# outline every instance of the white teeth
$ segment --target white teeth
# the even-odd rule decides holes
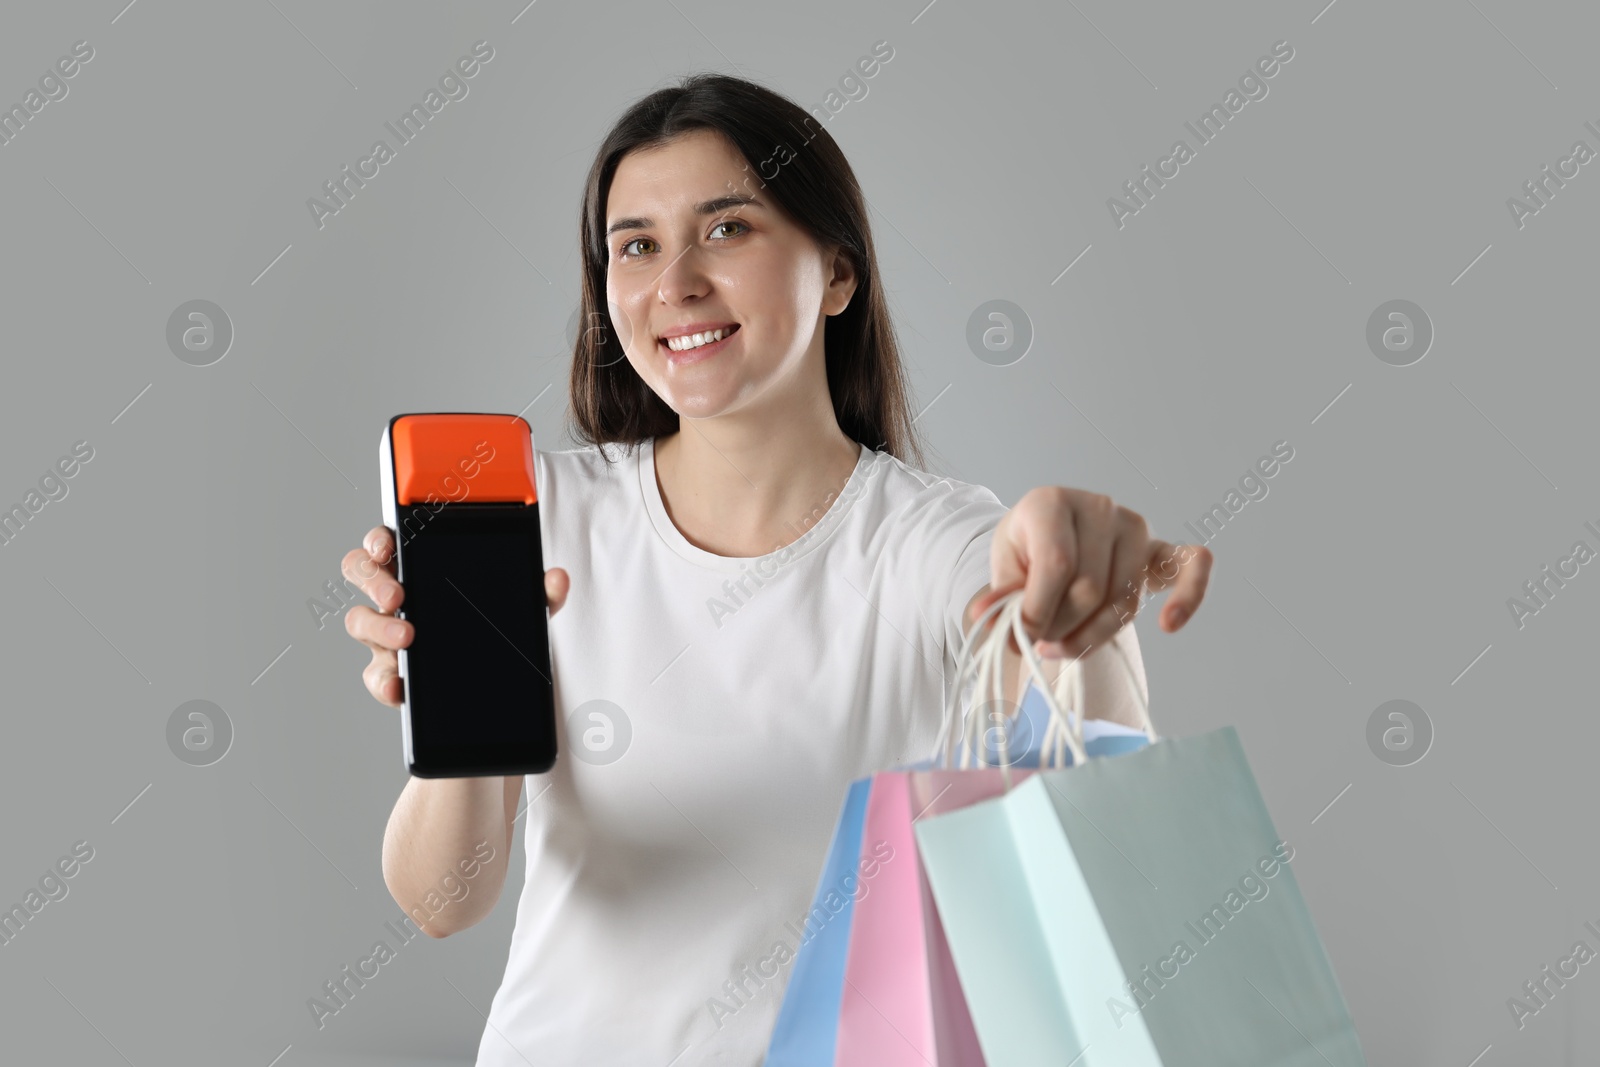
[[[721,339],[732,333],[731,328],[726,328],[704,333],[700,333],[667,339],[666,344],[672,351],[686,351]]]

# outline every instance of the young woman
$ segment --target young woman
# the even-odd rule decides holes
[[[1145,591],[1172,588],[1160,625],[1172,633],[1201,605],[1212,557],[1205,548],[1152,540],[1141,517],[1100,494],[1057,487],[1034,488],[1008,511],[989,490],[922,472],[902,370],[859,185],[836,143],[802,108],[756,84],[721,75],[696,75],[635,103],[604,139],[588,177],[581,222],[583,323],[570,372],[571,419],[586,449],[536,453],[560,735],[557,767],[527,780],[526,872],[504,979],[487,1015],[479,1066],[760,1063],[843,795],[851,779],[930,754],[964,626],[999,596],[1021,589],[1027,631],[1057,667],[1115,640],[1143,678],[1132,620]],[[470,927],[492,910],[504,881],[522,778],[410,779],[384,835],[383,870],[392,896],[407,908],[483,841],[495,850],[465,897],[446,906],[424,929],[437,938]],[[401,704],[396,652],[413,638],[413,624],[392,618],[404,595],[393,574],[394,533],[379,526],[342,563],[377,608],[352,607],[346,629],[374,652],[363,679],[379,702]],[[1103,654],[1082,661],[1085,715],[1146,727],[1122,665]]]

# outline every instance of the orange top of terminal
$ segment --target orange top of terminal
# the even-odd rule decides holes
[[[397,504],[488,502],[536,504],[537,498],[531,431],[522,417],[499,414],[405,414],[394,421],[391,431]]]

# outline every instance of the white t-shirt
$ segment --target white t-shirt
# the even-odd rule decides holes
[[[569,571],[571,594],[550,625],[560,754],[553,770],[524,780],[526,870],[508,960],[480,1045],[476,1067],[760,1065],[846,789],[853,779],[931,754],[969,598],[989,580],[992,531],[1007,509],[988,489],[914,470],[889,454],[863,448],[847,485],[793,524],[801,536],[783,549],[755,558],[720,557],[690,544],[666,514],[655,476],[653,442],[630,452],[609,445],[610,467],[598,449],[535,453],[545,565]],[[1108,656],[1085,659],[1086,700],[1130,701],[1126,678]],[[1123,626],[1117,638],[1143,677],[1132,626]]]

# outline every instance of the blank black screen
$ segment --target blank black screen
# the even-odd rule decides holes
[[[554,742],[547,624],[537,506],[460,504],[443,506],[401,546],[401,580],[405,593],[400,613],[416,627],[408,653],[408,695],[415,762],[438,771],[463,771],[537,760]]]

